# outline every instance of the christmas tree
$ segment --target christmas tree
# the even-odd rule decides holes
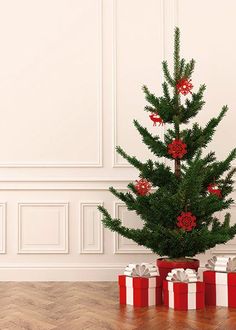
[[[230,164],[236,156],[236,149],[232,150],[224,161],[217,161],[214,152],[202,153],[212,139],[216,128],[228,110],[224,105],[217,117],[211,119],[203,128],[198,123],[194,123],[191,128],[186,126],[191,118],[195,117],[204,105],[203,96],[206,86],[202,84],[197,92],[192,92],[193,86],[190,79],[194,70],[195,63],[193,59],[189,62],[180,57],[180,32],[177,27],[175,31],[174,54],[174,71],[171,75],[167,62],[163,61],[162,65],[165,80],[162,85],[163,91],[163,96],[157,97],[144,85],[143,90],[148,104],[145,108],[154,124],[165,124],[164,143],[159,136],[152,134],[135,119],[134,125],[142,137],[143,142],[157,158],[166,157],[174,162],[173,169],[159,160],[155,161],[149,159],[143,163],[134,156],[128,155],[121,147],[117,147],[117,152],[132,165],[139,170],[140,179],[128,185],[129,191],[125,193],[110,187],[110,192],[126,204],[128,210],[133,211],[143,220],[143,229],[132,229],[123,226],[119,219],[113,219],[107,210],[101,206],[99,208],[103,215],[102,223],[111,230],[148,248],[158,255],[174,258],[192,257],[213,247],[217,244],[225,243],[234,237],[236,233],[236,224],[230,227],[230,214],[226,213],[222,222],[217,218],[216,212],[230,208],[233,201],[229,196],[233,189],[233,176],[236,170],[231,168]]]

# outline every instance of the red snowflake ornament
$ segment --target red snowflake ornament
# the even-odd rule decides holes
[[[181,212],[181,215],[176,219],[178,220],[177,225],[179,227],[186,231],[191,231],[195,226],[196,228],[196,217],[190,212]]]
[[[211,184],[209,184],[207,188],[207,191],[211,194],[218,196],[220,198],[222,197],[221,190],[218,186],[217,184],[213,183]]]
[[[150,117],[150,118],[153,122],[153,126],[157,126],[156,125],[158,122],[160,127],[160,125],[164,125],[162,118],[157,114],[159,113],[154,113],[148,116]]]
[[[135,189],[139,195],[143,196],[147,195],[150,191],[151,190],[151,186],[150,182],[146,179],[145,179],[141,178],[143,179],[137,180],[136,181]]]
[[[187,95],[188,93],[192,93],[191,90],[193,87],[192,83],[191,85],[191,80],[186,78],[181,78],[183,79],[180,79],[176,85],[177,90],[179,94]]]
[[[179,139],[174,139],[168,146],[168,153],[173,156],[172,157],[176,159],[177,158],[181,159],[187,152],[186,148],[187,146],[183,141]]]

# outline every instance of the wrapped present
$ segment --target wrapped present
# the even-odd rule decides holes
[[[208,260],[208,262],[205,266],[207,269],[219,272],[236,272],[236,257],[219,257],[213,256],[212,258]]]
[[[231,307],[236,308],[236,258],[217,257],[213,257],[212,259],[208,260],[208,264],[206,266],[209,270],[203,272],[203,280],[205,284],[205,301],[206,305],[220,306]]]
[[[203,309],[205,305],[204,302],[204,283],[199,281],[199,277],[195,271],[191,269],[173,269],[168,275],[166,279],[163,283],[164,305],[177,310]]]
[[[160,277],[155,275],[157,275],[157,271],[156,267],[149,264],[131,264],[125,268],[124,275],[119,275],[120,300],[120,304],[125,305],[132,305],[138,307],[144,307],[149,306],[158,305],[162,304],[162,290]]]
[[[156,266],[153,265],[148,263],[142,263],[140,264],[130,264],[125,268],[124,275],[135,277],[148,277],[157,276],[158,274]]]

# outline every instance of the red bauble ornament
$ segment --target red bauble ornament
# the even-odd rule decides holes
[[[183,141],[179,139],[174,139],[168,146],[168,153],[174,158],[179,158],[181,159],[187,152],[186,148],[187,146]]]
[[[147,195],[150,191],[151,190],[151,186],[150,182],[146,179],[145,179],[141,178],[143,179],[137,180],[136,181],[135,189],[139,195],[143,196]]]
[[[159,113],[151,113],[153,114],[149,115],[150,118],[153,122],[153,126],[157,126],[156,125],[158,122],[160,127],[160,125],[164,125],[162,118],[157,114]]]
[[[211,194],[218,196],[220,198],[222,197],[221,190],[218,186],[217,184],[213,183],[211,184],[209,184],[207,188],[207,191]]]
[[[187,95],[188,93],[192,93],[191,90],[193,87],[192,83],[191,85],[191,80],[186,78],[181,78],[183,79],[180,79],[176,85],[177,90],[179,94]]]
[[[186,231],[191,231],[195,226],[196,228],[196,217],[190,212],[181,212],[181,215],[176,219],[178,220],[177,225],[179,227]]]

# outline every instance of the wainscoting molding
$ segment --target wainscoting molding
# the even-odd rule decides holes
[[[11,263],[9,264],[5,263],[1,263],[0,281],[117,281],[118,275],[123,273],[125,268],[127,264],[125,263],[56,263],[36,263],[38,264],[30,263]]]
[[[70,191],[89,190],[108,190],[110,186],[114,186],[115,188],[123,190],[127,188],[128,183],[132,182],[136,178],[129,178],[131,179],[123,178],[107,178],[97,177],[83,178],[79,179],[70,177],[72,178],[42,178],[34,179],[36,178],[20,179],[18,178],[0,179],[0,191],[14,191],[21,190],[25,191],[30,190],[28,191],[57,190],[61,191],[66,190]]]
[[[27,253],[28,254],[47,254],[68,253],[68,202],[42,202],[33,202],[28,203],[24,202],[18,202],[18,253],[21,254]]]
[[[79,233],[80,241],[80,246],[79,253],[84,254],[88,253],[89,254],[99,254],[103,253],[103,228],[101,220],[101,214],[97,208],[100,205],[104,204],[101,202],[91,202],[80,202],[80,224],[79,228],[80,234]]]
[[[73,191],[78,191],[89,190],[87,191],[96,190],[108,190],[112,186],[120,190],[128,190],[127,185],[131,182],[135,182],[136,176],[128,178],[104,178],[100,177],[80,178],[82,179],[74,178],[50,178],[34,179],[36,178],[28,179],[20,179],[16,178],[6,179],[0,179],[0,191],[16,191],[20,190],[25,191],[40,191],[44,190],[46,191],[51,190],[66,191],[64,190]],[[236,192],[236,189],[233,191]]]
[[[5,254],[6,252],[6,203],[0,203],[0,234],[1,232],[0,239],[0,254]]]
[[[0,277],[0,281],[117,281],[118,275],[123,274],[124,270],[128,263],[93,263],[79,264],[75,263],[71,264],[70,263],[62,264],[39,264],[35,265],[32,263],[30,264],[22,263],[20,264],[2,264],[1,267]],[[202,273],[205,268],[203,262],[199,269],[200,278],[202,277]]]

